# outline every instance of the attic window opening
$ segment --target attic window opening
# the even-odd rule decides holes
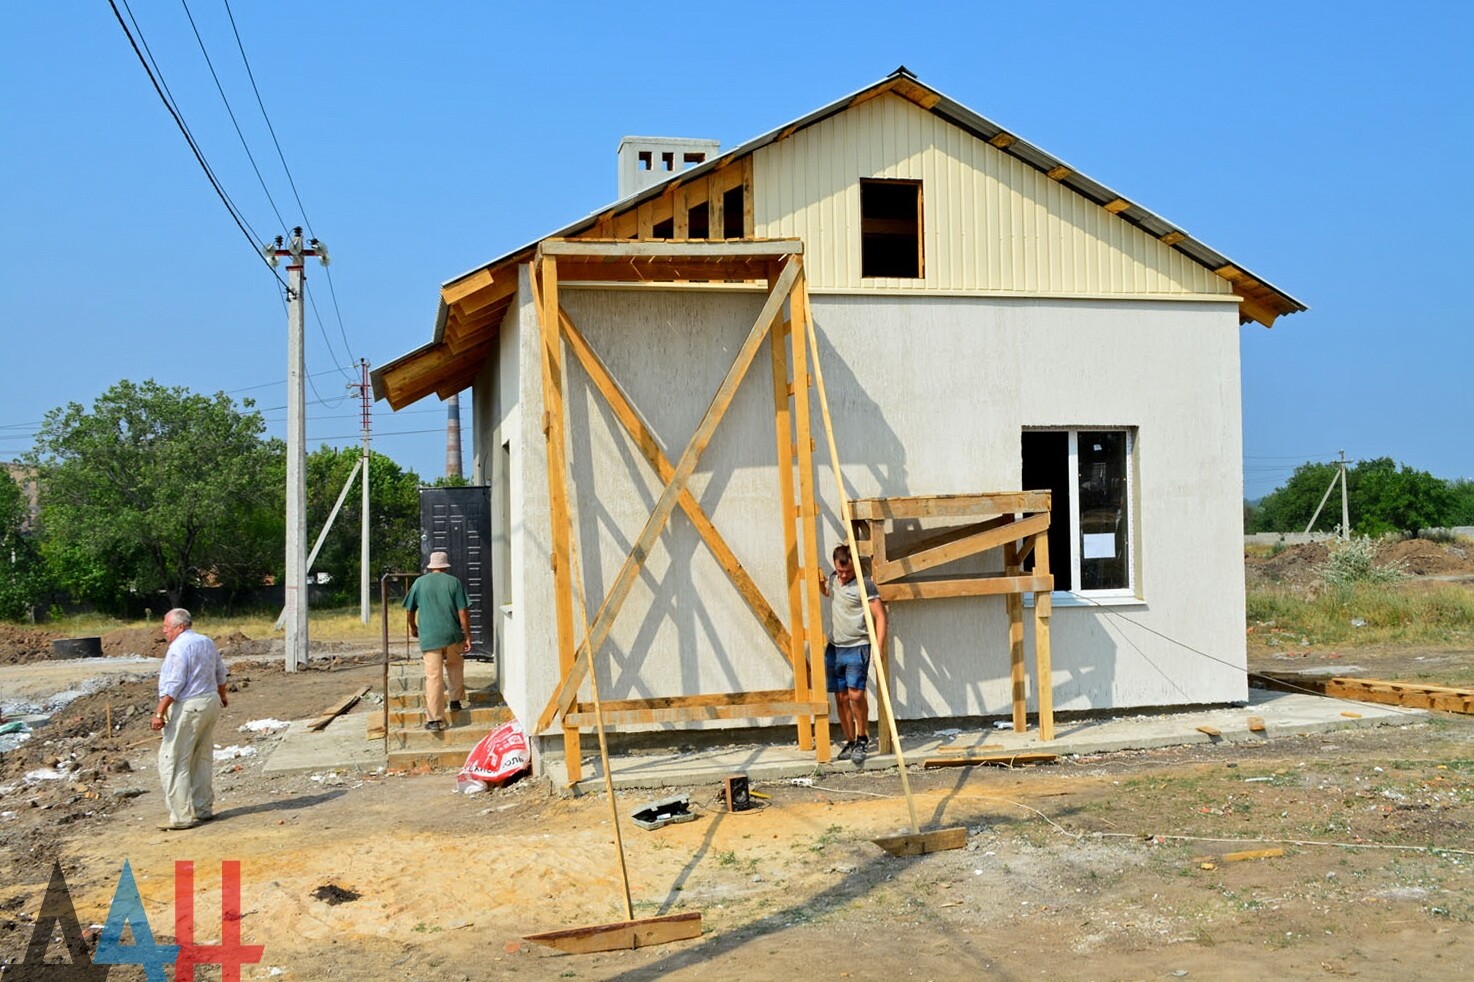
[[[728,239],[741,238],[745,235],[744,224],[745,198],[743,185],[738,185],[724,192],[722,201],[723,237]]]
[[[688,209],[688,236],[692,239],[704,239],[708,238],[709,225],[707,204],[704,202]]]
[[[683,154],[683,164],[688,167],[700,164],[704,162],[706,158],[705,153],[695,152],[688,152]]]
[[[640,170],[648,171],[653,169],[653,157],[651,151],[639,151],[637,157]]]
[[[674,163],[674,152],[670,151],[666,151],[661,154],[662,169],[667,172],[671,172],[675,170]]]
[[[861,179],[861,229],[862,277],[922,278],[924,268],[922,248],[922,186],[920,181],[899,180]]]

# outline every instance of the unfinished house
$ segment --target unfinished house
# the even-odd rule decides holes
[[[821,759],[829,757],[818,577],[844,534],[827,444],[832,435],[863,556],[889,605],[891,690],[900,720],[1038,715],[1044,739],[1053,713],[1245,701],[1239,330],[1305,306],[1150,211],[902,71],[725,153],[703,141],[630,138],[621,148],[622,197],[615,205],[445,283],[431,341],[374,373],[375,393],[394,408],[473,389],[474,478],[492,490],[495,642],[504,696],[547,755],[564,756],[576,779],[578,736],[593,725],[588,666],[596,671],[605,720],[617,729],[782,724]]]

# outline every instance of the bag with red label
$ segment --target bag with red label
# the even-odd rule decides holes
[[[530,753],[526,735],[519,722],[513,720],[498,727],[487,734],[470,753],[458,777],[458,788],[469,793],[486,788],[475,788],[474,783],[500,784],[530,769]]]

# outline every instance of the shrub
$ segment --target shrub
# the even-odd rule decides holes
[[[1315,567],[1315,571],[1328,585],[1341,586],[1363,583],[1386,583],[1404,579],[1407,575],[1402,562],[1379,564],[1375,561],[1376,542],[1367,536],[1354,536],[1349,539],[1329,544],[1330,554],[1325,562]]]

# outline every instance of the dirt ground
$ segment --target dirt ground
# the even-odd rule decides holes
[[[624,919],[607,801],[603,794],[564,799],[534,780],[475,796],[455,794],[454,774],[329,773],[264,778],[260,766],[278,736],[237,732],[248,720],[309,718],[379,673],[345,655],[289,676],[273,661],[236,661],[216,744],[257,750],[217,765],[217,821],[184,833],[164,833],[150,714],[156,662],[64,707],[46,728],[0,757],[0,960],[22,957],[53,862],[61,863],[83,926],[103,923],[124,861],[132,867],[155,935],[173,935],[175,861],[195,862],[198,939],[217,940],[222,861],[241,862],[242,940],[265,946],[261,962],[244,968],[245,979],[838,979],[1391,979],[1460,977],[1474,936],[1474,718],[1436,714],[1407,725],[1274,738],[1258,745],[1231,744],[1077,757],[1031,768],[911,771],[922,825],[967,827],[967,848],[908,859],[889,858],[870,839],[906,830],[907,812],[896,773],[858,773],[760,785],[762,809],[733,815],[719,809],[714,786],[687,788],[699,818],[650,833],[622,823],[636,917],[700,910],[705,933],[698,939],[624,952],[570,956],[521,941],[523,934]],[[1356,664],[1385,677],[1474,673],[1474,650],[1350,649],[1295,655],[1296,666]],[[615,803],[626,816],[655,793],[620,792]],[[44,666],[0,667],[0,688]],[[1264,650],[1251,653],[1251,667],[1287,668]],[[1233,861],[1231,853],[1272,848],[1283,855]],[[69,778],[27,781],[26,774],[47,767]],[[353,715],[332,724],[362,732],[364,718]],[[143,978],[140,968],[118,969],[113,979]],[[271,643],[235,640],[241,653]]]

